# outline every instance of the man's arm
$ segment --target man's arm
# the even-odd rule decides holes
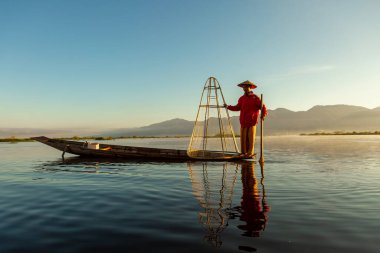
[[[241,101],[239,98],[238,103],[238,104],[234,106],[225,104],[224,103],[224,107],[228,109],[228,110],[235,111],[240,111],[241,109]]]

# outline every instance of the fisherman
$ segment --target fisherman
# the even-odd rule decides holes
[[[263,104],[261,108],[261,101],[259,97],[253,93],[253,89],[258,87],[251,81],[248,80],[236,85],[244,89],[244,95],[239,98],[238,104],[234,106],[230,105],[224,104],[224,107],[232,111],[240,111],[240,116],[239,118],[241,127],[240,132],[241,152],[244,158],[252,158],[254,155],[254,148],[256,132],[256,126],[258,122],[258,116],[261,109],[261,117],[263,120],[267,114],[267,110],[265,105]]]

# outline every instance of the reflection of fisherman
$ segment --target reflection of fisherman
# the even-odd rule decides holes
[[[237,85],[244,89],[244,95],[239,98],[237,105],[233,106],[231,105],[227,106],[226,104],[224,105],[228,110],[235,111],[240,111],[240,116],[239,118],[241,127],[240,131],[241,151],[243,155],[247,158],[252,158],[254,154],[254,149],[256,130],[256,126],[258,122],[259,111],[261,110],[261,101],[259,97],[253,93],[252,89],[254,89],[258,86],[248,80]],[[263,105],[261,115],[263,119],[267,114],[267,110],[265,105]]]
[[[254,162],[244,162],[242,165],[242,183],[243,191],[241,205],[241,211],[240,220],[245,221],[246,224],[237,226],[238,228],[245,231],[243,234],[245,236],[256,237],[260,237],[260,231],[264,230],[267,222],[267,213],[270,208],[265,202],[264,189],[263,190],[262,201],[260,201],[260,194],[258,188],[258,182],[255,176],[254,167]]]

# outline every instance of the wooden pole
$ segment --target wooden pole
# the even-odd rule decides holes
[[[264,126],[263,113],[262,111],[264,103],[263,100],[263,94],[261,94],[261,113],[260,113],[261,122],[260,135],[261,133],[260,140],[260,158],[259,162],[262,164],[264,163],[264,159],[263,146],[264,146],[263,141],[263,131]]]

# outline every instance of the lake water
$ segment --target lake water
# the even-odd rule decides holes
[[[61,152],[39,143],[0,144],[0,252],[202,252],[380,252],[380,136],[326,136],[322,137],[288,136],[284,137],[267,137],[265,141],[265,168],[252,162],[191,162],[171,163],[147,161],[143,162],[113,162],[79,159],[66,154],[66,161],[61,160]],[[107,141],[115,144],[186,149],[188,139],[132,139]]]

